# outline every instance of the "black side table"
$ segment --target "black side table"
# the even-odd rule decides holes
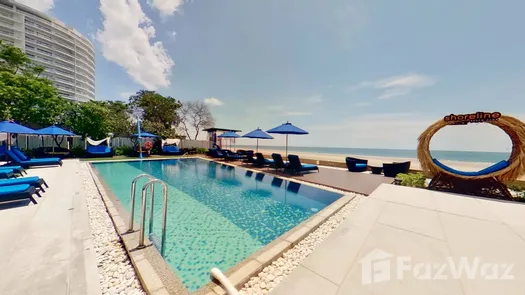
[[[372,174],[381,174],[382,172],[383,167],[381,166],[369,166],[371,170]]]

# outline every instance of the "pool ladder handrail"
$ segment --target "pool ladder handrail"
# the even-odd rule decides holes
[[[239,291],[238,291],[228,278],[217,268],[212,268],[210,272],[210,279],[225,290],[227,295],[240,295]]]
[[[164,181],[154,178],[147,174],[141,174],[134,179],[131,186],[131,209],[128,232],[133,231],[133,223],[134,209],[136,185],[137,180],[143,177],[147,177],[149,180],[142,188],[141,217],[139,227],[139,244],[137,248],[144,248],[145,246],[144,242],[145,236],[145,224],[147,193],[149,187],[151,199],[150,197],[149,226],[149,233],[153,233],[154,197],[155,199],[154,188],[156,183],[163,185],[163,206],[161,243],[160,248],[161,256],[164,256],[166,236],[167,210],[167,206],[168,186]]]

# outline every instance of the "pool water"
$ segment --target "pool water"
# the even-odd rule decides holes
[[[188,158],[184,159],[98,163],[93,164],[110,189],[126,209],[130,211],[130,184],[137,175],[145,173],[168,183],[168,211],[166,248],[164,258],[190,292],[195,291],[209,282],[209,270],[214,267],[225,271],[237,264],[247,257],[336,200],[342,195],[274,177],[268,174],[258,173],[205,160]],[[162,189],[159,184],[155,190],[154,219],[153,232],[160,237],[161,229]],[[139,223],[141,197],[140,190],[147,179],[143,178],[138,182],[135,207],[135,224]]]

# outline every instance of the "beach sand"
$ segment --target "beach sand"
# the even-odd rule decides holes
[[[345,163],[345,157],[353,157],[367,159],[370,166],[382,166],[382,163],[384,163],[411,161],[411,170],[421,170],[421,167],[417,158],[412,158],[381,157],[377,156],[331,154],[296,152],[289,152],[289,154],[297,154],[302,159],[307,159],[317,161],[327,161],[332,162]],[[494,163],[474,162],[465,162],[457,161],[439,160],[444,164],[455,169],[463,171],[478,171],[493,164]],[[284,152],[282,151],[265,149],[259,149],[259,152],[270,155],[273,152],[282,154],[284,158]]]

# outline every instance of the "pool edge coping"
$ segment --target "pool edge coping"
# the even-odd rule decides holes
[[[343,191],[330,187],[273,174],[228,163],[217,162],[205,157],[194,156],[184,158],[197,158],[208,161],[212,161],[218,164],[241,168],[250,171],[268,174],[285,180],[299,183],[324,190],[342,194],[340,198],[296,226],[238,263],[226,271],[224,273],[234,286],[239,289],[254,276],[283,255],[287,251],[292,248],[355,198],[356,196],[351,193]],[[107,161],[85,162],[105,205],[114,227],[121,240],[145,292],[151,295],[177,294],[206,295],[226,295],[225,290],[213,281],[190,293],[179,279],[175,273],[156,249],[154,249],[158,256],[170,270],[170,283],[174,283],[177,293],[170,292],[165,283],[154,264],[148,259],[144,253],[147,249],[151,249],[149,239],[145,239],[147,248],[137,249],[138,231],[128,232],[126,224],[117,207],[112,199],[117,197],[107,195],[108,188],[100,179],[92,163],[123,162],[121,160]],[[166,158],[164,159],[142,159],[145,160],[169,160],[178,158]]]

